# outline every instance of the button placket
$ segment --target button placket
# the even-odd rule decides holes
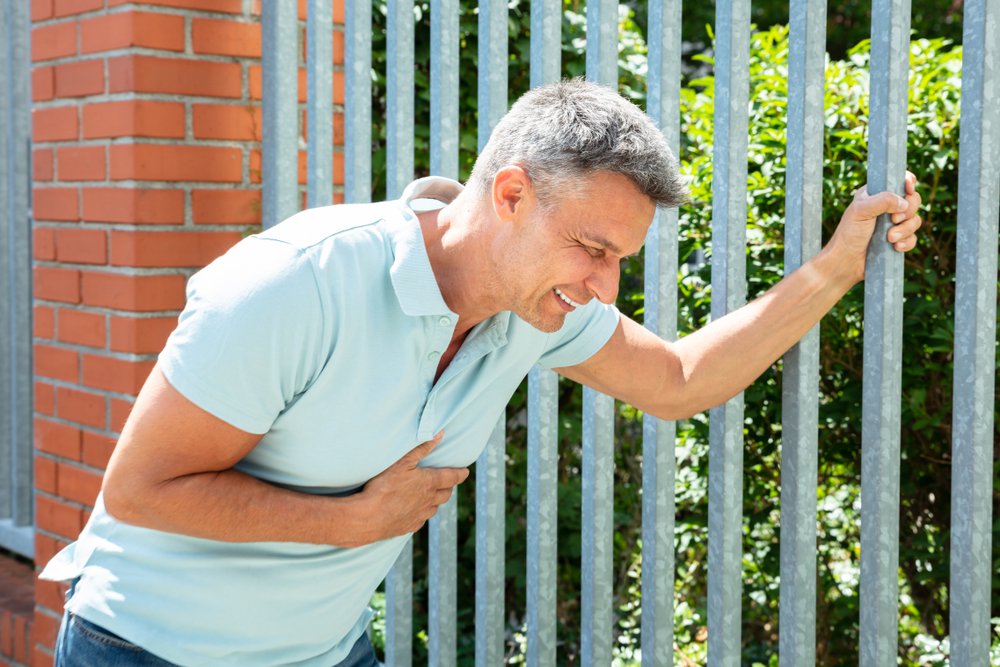
[[[440,377],[437,383],[434,382],[434,375],[436,374],[437,364],[450,343],[451,334],[449,329],[454,325],[450,316],[442,315],[431,321],[436,321],[436,326],[432,325],[429,334],[429,351],[425,353],[426,367],[425,374],[435,386],[440,383]],[[431,392],[433,395],[433,388]]]

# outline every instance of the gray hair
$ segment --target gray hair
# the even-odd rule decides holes
[[[551,206],[559,194],[582,194],[576,186],[582,178],[599,171],[618,173],[632,180],[639,190],[660,206],[675,207],[688,199],[687,187],[677,168],[677,163],[662,134],[647,115],[636,106],[609,88],[579,79],[573,79],[534,88],[522,96],[496,126],[475,165],[468,183],[483,195],[489,192],[494,178],[500,169],[511,164],[524,168],[533,182],[541,206]]]

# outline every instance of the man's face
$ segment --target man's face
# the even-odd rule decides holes
[[[626,177],[608,172],[598,172],[580,184],[575,193],[562,196],[546,210],[533,206],[516,237],[505,250],[505,270],[514,313],[541,331],[553,332],[561,328],[566,315],[594,298],[606,303],[614,303],[619,285],[621,259],[639,252],[644,241],[655,210],[652,200],[646,196]]]

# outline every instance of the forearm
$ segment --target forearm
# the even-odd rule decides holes
[[[673,348],[678,360],[673,381],[679,383],[678,389],[667,393],[679,400],[680,405],[671,406],[671,412],[689,415],[723,403],[749,385],[815,325],[857,281],[857,276],[843,269],[843,265],[828,247],[810,261],[785,278],[759,298],[677,342]]]
[[[123,482],[110,475],[104,486],[105,504],[110,514],[123,521],[138,526],[203,538],[231,542],[277,541],[322,544],[345,547],[370,543],[382,537],[372,533],[366,500],[359,495],[335,497],[302,493],[275,486],[235,470],[195,473],[159,482],[144,483],[141,479]]]

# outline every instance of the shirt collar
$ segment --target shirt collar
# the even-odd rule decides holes
[[[396,225],[392,225],[394,260],[390,270],[390,278],[402,311],[409,316],[454,315],[447,306],[442,296],[428,258],[419,222],[411,206],[411,202],[417,199],[433,199],[448,204],[462,191],[463,186],[457,182],[447,178],[432,176],[415,180],[406,187],[397,203],[402,214]]]

